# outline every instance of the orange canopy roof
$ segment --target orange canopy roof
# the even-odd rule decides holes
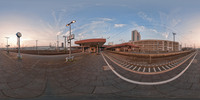
[[[77,41],[75,41],[75,44],[78,44],[82,46],[88,46],[88,47],[97,45],[101,47],[106,41],[106,39],[102,38],[99,38],[95,39],[88,39]]]

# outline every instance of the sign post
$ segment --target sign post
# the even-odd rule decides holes
[[[20,59],[21,61],[22,57],[20,53],[20,37],[23,35],[19,32],[17,32],[16,35],[18,39],[18,54],[17,57],[19,61]]]
[[[66,25],[67,26],[69,26],[69,33],[70,33],[68,37],[67,36],[68,42],[69,43],[70,43],[69,57],[66,58],[66,61],[73,61],[74,56],[71,56],[71,40],[74,39],[74,34],[71,35],[71,24],[76,22],[74,19],[73,21]]]

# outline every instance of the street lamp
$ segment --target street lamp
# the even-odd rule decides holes
[[[175,42],[175,37],[176,33],[173,33],[173,42],[174,40],[173,45],[173,49],[175,52],[175,44],[174,46]]]
[[[72,59],[73,61],[73,57],[71,57],[71,41],[74,37],[74,35],[71,35],[71,24],[76,22],[74,19],[73,21],[66,25],[67,26],[69,26],[69,31],[70,33],[68,38],[69,40],[70,45],[69,58],[66,60],[68,60]]]
[[[8,41],[9,37],[5,37],[7,40],[7,46],[6,44],[7,50],[7,54],[9,54],[8,47],[11,45],[8,45]]]
[[[18,56],[17,56],[20,61],[22,58],[22,56],[20,54],[20,37],[23,35],[19,32],[17,32],[16,35],[18,39]]]

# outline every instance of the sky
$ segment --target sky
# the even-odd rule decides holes
[[[136,30],[140,32],[142,39],[152,39],[173,40],[172,32],[176,33],[175,40],[179,42],[183,46],[193,46],[200,47],[200,18],[200,1],[198,0],[0,0],[0,47],[5,47],[7,41],[5,37],[9,37],[8,41],[12,48],[17,45],[17,41],[16,32],[22,32],[21,42],[22,46],[26,47],[31,46],[35,46],[37,39],[39,46],[43,46],[56,45],[57,37],[58,35],[60,43],[64,40],[63,36],[69,36],[69,27],[66,27],[66,24],[70,23],[73,19],[77,21],[75,23],[71,24],[72,32],[75,36],[75,39],[71,42],[75,46],[74,41],[93,38],[106,38],[106,45],[110,42],[117,44],[127,42],[131,39],[131,31]]]

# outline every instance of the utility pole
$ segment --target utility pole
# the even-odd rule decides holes
[[[36,51],[38,50],[37,43],[38,45],[38,40],[36,40]]]
[[[176,33],[173,33],[173,51],[175,51],[175,37]]]
[[[57,52],[59,52],[59,35],[57,35]]]
[[[5,37],[7,40],[7,46],[6,44],[7,50],[7,54],[9,54],[8,47],[9,47],[8,42],[9,37]]]
[[[38,44],[38,40],[36,40],[36,50],[38,55],[39,55]]]

